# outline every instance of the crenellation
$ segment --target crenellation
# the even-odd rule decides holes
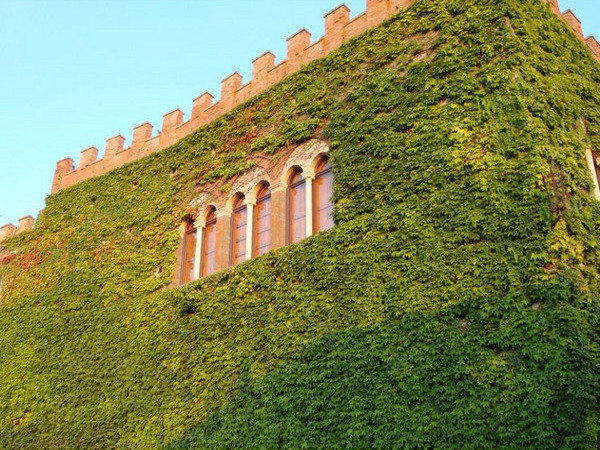
[[[26,231],[32,230],[34,227],[35,221],[34,216],[28,215],[19,219],[18,225],[16,227],[12,224],[7,224],[0,227],[0,243],[10,238]]]
[[[306,51],[311,46],[311,33],[304,29],[302,29],[287,39],[287,57],[288,73],[292,73],[298,70],[303,65],[303,57]]]
[[[350,39],[361,34],[366,31],[368,27],[367,24],[367,16],[366,12],[357,16],[353,19],[346,25],[345,29],[346,37],[345,35],[346,41]]]
[[[581,22],[577,16],[569,9],[562,14],[562,16],[565,21],[571,28],[576,36],[583,42],[583,33],[581,25]]]
[[[222,113],[228,111],[237,105],[236,100],[236,92],[241,88],[243,79],[241,74],[234,72],[234,73],[225,78],[221,83],[221,97],[219,101],[220,106]]]
[[[11,224],[7,224],[1,227],[0,228],[0,243],[9,238],[14,236],[16,233],[16,227]]]
[[[64,188],[66,183],[63,182],[66,175],[74,170],[74,162],[72,158],[65,158],[57,162],[55,170],[51,192],[53,194]]]
[[[345,28],[350,19],[350,10],[344,3],[338,7],[324,15],[325,23],[324,52],[328,52],[340,46],[344,40],[345,36]]]
[[[80,159],[79,168],[85,167],[97,161],[98,151],[96,147],[89,147],[89,148],[82,150],[80,154]]]
[[[170,133],[182,124],[184,115],[183,111],[179,109],[174,110],[169,112],[163,115],[163,121],[161,134],[164,135]]]
[[[52,194],[89,178],[101,175],[122,165],[168,147],[200,127],[209,123],[254,96],[270,88],[305,65],[330,53],[336,49],[345,41],[358,35],[390,18],[400,10],[409,7],[415,0],[366,0],[366,11],[350,20],[350,9],[343,4],[324,15],[325,25],[325,35],[311,44],[311,33],[305,29],[301,29],[287,39],[287,54],[285,60],[275,65],[276,56],[268,50],[252,62],[252,80],[242,86],[242,76],[236,71],[221,82],[221,98],[215,104],[213,95],[207,92],[194,99],[191,118],[183,123],[183,113],[179,108],[164,115],[162,130],[157,136],[152,136],[153,126],[146,122],[134,128],[132,144],[127,150],[123,151],[124,137],[119,135],[107,140],[105,156],[101,164],[97,164],[97,151],[92,147],[82,151],[79,168],[75,171],[71,157],[57,162],[52,188]],[[542,0],[550,5],[551,10],[565,21],[577,36],[586,43],[595,59],[600,61],[600,45],[592,35],[584,40],[579,19],[569,10],[561,15],[558,0]]]
[[[559,5],[558,0],[542,0],[545,1],[547,3],[549,3],[551,11],[555,14],[560,16],[561,14]]]
[[[367,16],[367,26],[370,28],[384,21],[387,17],[389,0],[367,0],[366,14]]]
[[[322,57],[323,55],[323,50],[324,38],[321,38],[309,46],[304,54],[303,59],[303,64],[307,64],[313,61]]]
[[[19,221],[18,225],[16,229],[15,234],[19,234],[23,232],[31,230],[34,226],[35,220],[31,215],[27,215],[27,216],[20,218]]]
[[[125,139],[122,135],[119,134],[110,138],[106,140],[105,154],[104,159],[106,161],[114,158],[116,154],[120,152],[124,149],[124,145]]]
[[[180,109],[176,109],[163,115],[163,119],[162,130],[159,136],[159,140],[161,148],[164,148],[168,146],[173,144],[177,140],[176,135],[176,130],[183,122],[184,113]]]
[[[148,122],[146,122],[134,127],[133,134],[132,143],[130,149],[138,149],[144,146],[148,140],[152,137],[153,125]]]
[[[270,86],[274,85],[278,83],[286,77],[290,73],[288,67],[288,61],[283,61],[272,69],[269,73],[268,78],[269,76],[269,84]]]
[[[598,61],[600,62],[600,44],[593,35],[592,36],[588,36],[585,40],[585,42],[592,53],[593,57]]]
[[[269,84],[268,79],[269,72],[275,67],[275,56],[271,51],[267,51],[253,61],[252,66],[252,82],[245,86],[249,87],[248,91],[251,92],[251,95],[261,92],[266,89]]]
[[[193,101],[192,120],[195,120],[202,116],[203,113],[212,106],[214,97],[211,93],[205,92],[202,94]]]
[[[239,89],[236,91],[235,96],[236,104],[241,104],[253,97],[255,95],[263,91],[264,89],[254,92],[255,83],[251,81],[245,84]]]

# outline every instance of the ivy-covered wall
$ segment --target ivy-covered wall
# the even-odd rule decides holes
[[[591,448],[600,425],[598,395],[600,391],[599,292],[600,205],[589,193],[592,186],[584,156],[585,149],[600,145],[600,68],[570,30],[540,0],[418,0],[412,7],[168,149],[50,196],[34,230],[4,242],[0,270],[0,445],[4,448],[461,448]],[[326,139],[330,145],[335,174],[336,228],[178,289],[170,289],[180,225],[197,193],[216,184],[224,191],[260,154],[276,160],[286,150],[310,138]]]

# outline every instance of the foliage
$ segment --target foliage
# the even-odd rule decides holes
[[[2,300],[0,311],[0,442],[4,448],[156,448],[164,445],[230,447],[389,447],[391,442],[413,447],[589,447],[600,424],[598,318],[600,205],[589,196],[591,185],[583,151],[600,145],[600,71],[587,50],[540,0],[421,0],[391,20],[344,45],[339,51],[304,68],[278,85],[165,150],[51,196],[35,230],[6,241],[4,250],[16,255],[1,266]],[[282,151],[312,137],[328,139],[334,162],[336,228],[178,289],[169,289],[179,242],[177,229],[199,190],[208,184],[225,192],[231,180],[251,167],[253,154],[281,158]]]
[[[577,303],[567,282],[546,287],[543,306],[519,293],[510,293],[504,298],[470,300],[446,309],[410,315],[397,323],[391,321],[366,328],[353,328],[319,339],[258,380],[243,374],[235,400],[213,415],[186,438],[172,445],[172,449],[197,448],[215,449],[230,448],[355,448],[374,449],[407,448],[465,448],[536,448],[585,447],[586,413],[596,399],[588,394],[598,387],[596,368],[588,363],[598,355],[588,354],[595,330],[585,321],[581,323]],[[583,352],[571,352],[574,339],[580,342]]]

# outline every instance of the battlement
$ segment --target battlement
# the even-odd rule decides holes
[[[414,0],[367,0],[366,11],[351,20],[349,8],[343,4],[324,15],[325,33],[323,37],[311,43],[311,34],[304,28],[287,39],[287,52],[286,59],[278,64],[275,63],[275,55],[268,50],[252,62],[252,79],[245,85],[242,77],[237,71],[222,80],[219,102],[213,103],[214,96],[207,91],[193,101],[191,117],[185,122],[183,110],[177,109],[168,113],[163,116],[162,132],[155,136],[152,135],[153,126],[146,122],[134,128],[132,141],[130,147],[124,148],[125,139],[121,134],[106,140],[105,154],[102,159],[98,159],[98,150],[93,146],[81,152],[79,166],[75,169],[72,158],[63,159],[57,163],[52,188],[52,194],[92,177],[98,176],[125,164],[166,148],[200,127],[207,124],[258,94],[266,90],[310,62],[325,56],[337,49],[344,42],[379,24],[412,4]],[[593,35],[584,40],[579,19],[569,10],[561,14],[557,0],[543,0],[550,5],[551,10],[565,21],[581,41],[587,44],[595,58],[600,61],[600,46]]]
[[[29,216],[22,217],[19,221],[18,226],[16,226],[9,224],[0,227],[0,243],[5,240],[23,232],[31,230],[34,226],[35,220],[33,216],[27,215]]]
[[[125,148],[125,136],[117,135],[106,140],[104,158],[98,159],[98,149],[92,146],[81,151],[79,166],[75,168],[73,158],[66,158],[57,162],[51,194],[90,178],[102,175],[125,164],[139,159],[168,147],[195,130],[209,123],[258,94],[266,90],[300,69],[304,65],[329,54],[338,48],[346,41],[381,23],[412,4],[415,0],[366,0],[366,11],[351,19],[349,8],[343,4],[324,15],[325,35],[313,43],[310,32],[305,29],[300,30],[288,38],[286,59],[276,65],[276,56],[269,50],[252,61],[252,79],[244,85],[242,75],[236,72],[222,80],[220,98],[216,103],[213,94],[205,92],[193,101],[191,117],[185,121],[183,111],[177,108],[163,116],[162,131],[153,137],[153,125],[147,122],[140,124],[133,129],[131,145]],[[558,0],[541,0],[548,4],[552,12],[560,17],[580,40],[588,46],[593,57],[600,62],[600,45],[594,36],[583,37],[581,22],[570,9],[561,14]],[[31,215],[21,219],[18,226],[6,225],[0,229],[0,242],[19,233],[33,228],[34,221]]]
[[[407,7],[415,0],[367,0],[366,12],[350,19],[350,9],[345,5],[341,5],[324,15],[325,27],[325,35],[312,43],[310,33],[304,28],[287,39],[287,54],[285,60],[277,64],[275,55],[269,50],[252,61],[252,79],[245,85],[241,76],[237,71],[222,80],[220,98],[217,102],[213,102],[214,96],[207,91],[193,101],[191,117],[185,121],[183,112],[180,108],[163,115],[162,131],[153,137],[153,126],[146,122],[134,128],[131,144],[125,149],[125,138],[120,135],[110,138],[106,142],[104,158],[98,159],[98,151],[94,146],[81,151],[79,165],[76,169],[73,161],[70,157],[57,162],[51,193],[54,193],[85,180],[94,177],[168,147],[200,127],[207,124],[258,94],[266,90],[305,65],[334,51],[344,42],[379,24],[402,9]]]

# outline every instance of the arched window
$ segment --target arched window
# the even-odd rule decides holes
[[[186,227],[184,235],[183,250],[182,267],[181,280],[182,284],[188,283],[194,279],[194,270],[197,234],[197,230],[192,221],[186,222]]]
[[[331,164],[324,157],[317,166],[315,172],[315,180],[313,186],[313,203],[314,233],[327,230],[333,227],[333,202],[331,201],[333,190],[333,174]]]
[[[252,252],[253,256],[259,256],[269,251],[271,244],[271,195],[269,186],[265,184],[260,189],[257,195],[257,200],[254,215],[253,238],[253,248]]]
[[[215,271],[216,249],[216,224],[217,220],[216,216],[216,212],[213,207],[206,217],[206,224],[203,233],[203,237],[201,253],[201,276],[206,276],[211,274]]]
[[[246,236],[247,214],[247,210],[246,205],[244,205],[244,195],[239,195],[234,202],[232,216],[232,253],[231,264],[235,265],[246,260]]]
[[[306,237],[306,185],[302,175],[302,169],[296,169],[291,178],[288,191],[288,222],[287,226],[288,232],[288,243],[294,243],[298,242]]]

